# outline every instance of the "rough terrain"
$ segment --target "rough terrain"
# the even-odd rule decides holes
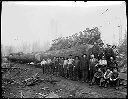
[[[11,62],[11,67],[7,72],[5,71],[3,72],[2,77],[2,96],[8,98],[47,98],[61,98],[59,97],[66,98],[126,98],[127,93],[127,89],[122,86],[120,86],[119,90],[117,90],[113,88],[107,87],[109,88],[101,88],[98,86],[97,85],[91,86],[90,87],[88,83],[84,83],[77,81],[72,81],[61,77],[57,77],[53,75],[49,74],[43,74],[41,68],[37,68],[33,65],[18,64],[12,63]],[[33,82],[33,80],[29,82],[32,84],[25,85],[24,80],[30,78],[34,77],[36,76],[40,78],[37,81]],[[6,65],[8,65],[7,63]]]

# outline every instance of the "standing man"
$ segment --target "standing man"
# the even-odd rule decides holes
[[[82,81],[84,82],[88,82],[89,78],[88,80],[89,67],[89,61],[86,54],[83,54],[82,57],[81,61],[80,70],[82,74]]]
[[[112,58],[114,55],[113,48],[112,50],[111,45],[107,44],[107,48],[105,50],[105,54],[107,61],[109,61],[111,56]]]
[[[52,61],[52,74],[56,73],[55,72],[55,68],[56,58],[55,55]]]
[[[97,43],[95,42],[94,41],[94,46],[92,48],[92,54],[96,57],[94,58],[98,59],[99,47]]]
[[[98,60],[102,59],[102,56],[105,56],[105,51],[104,46],[103,48],[104,43],[100,43],[99,46],[99,51],[98,56]]]
[[[96,67],[95,66],[98,62],[98,61],[94,56],[92,53],[91,58],[89,62],[89,73],[90,71],[89,79],[90,83],[91,82],[96,71]]]
[[[63,67],[64,59],[65,58],[61,57],[59,63],[60,64],[59,71],[60,72],[59,75],[62,76],[64,75],[64,71]]]
[[[73,77],[73,64],[74,58],[73,60],[72,55],[69,55],[68,64],[69,72],[68,70],[69,74],[68,72],[69,76],[69,79],[72,79]]]
[[[45,66],[47,63],[44,58],[41,62],[41,65],[43,69],[43,73],[45,73],[46,69],[45,70]]]
[[[79,80],[79,69],[81,64],[79,58],[79,56],[75,56],[74,64],[72,65],[74,65],[73,70],[73,80]]]
[[[64,77],[67,78],[68,78],[68,58],[65,58],[64,61],[63,65],[64,71]]]
[[[56,60],[55,69],[56,67],[56,75],[59,76],[59,57],[57,57]]]
[[[116,49],[116,45],[113,45],[112,47],[114,54],[114,58],[113,56],[114,60],[116,60],[116,56],[119,55],[119,52],[117,48]]]

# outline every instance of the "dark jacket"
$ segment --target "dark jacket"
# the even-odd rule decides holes
[[[114,52],[112,48],[106,48],[105,51],[105,55],[107,58],[114,57]]]
[[[119,74],[118,72],[113,72],[110,78],[113,79],[114,79],[118,78]]]
[[[74,64],[75,68],[75,69],[79,69],[81,64],[80,61],[81,60],[75,60],[73,64]]]
[[[82,58],[81,61],[80,70],[89,70],[89,62],[88,58]]]
[[[108,63],[108,67],[112,68],[117,67],[118,67],[118,65],[116,61],[115,60],[111,61],[109,59]]]
[[[89,63],[89,67],[91,70],[95,70],[96,69],[95,65],[99,62],[98,61],[95,57],[92,62],[92,59],[90,59]]]

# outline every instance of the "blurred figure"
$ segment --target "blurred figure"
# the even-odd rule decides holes
[[[96,71],[96,67],[95,66],[98,62],[98,61],[94,56],[92,53],[91,58],[89,61],[89,81],[91,82],[93,78],[94,74]]]
[[[52,74],[56,73],[55,72],[55,68],[56,70],[55,65],[56,61],[56,57],[54,57],[52,61]]]
[[[96,73],[95,73],[91,83],[92,86],[94,83],[98,83],[100,87],[101,85],[101,83],[103,79],[104,74],[101,70],[100,67]]]
[[[72,55],[69,55],[68,64],[68,74],[70,79],[74,78],[73,77],[73,64],[74,58],[73,60]]]
[[[43,69],[43,73],[47,72],[46,71],[46,67],[47,61],[46,62],[44,58],[41,62],[41,65]]]
[[[48,62],[49,66],[49,72],[52,73],[52,59],[50,58]]]
[[[98,63],[99,67],[100,68],[102,68],[100,69],[104,72],[103,73],[106,71],[107,65],[107,59],[106,61],[105,56],[102,56],[102,59],[99,60],[99,65]]]
[[[114,68],[112,73],[110,77],[110,83],[113,87],[114,86],[117,90],[119,86],[119,71],[118,73],[117,68]]]
[[[107,48],[105,50],[105,54],[107,61],[109,61],[111,56],[112,58],[114,55],[113,48],[112,50],[111,45],[107,44]]]
[[[105,56],[105,51],[104,46],[103,48],[104,43],[100,43],[99,46],[98,59],[98,60],[102,59],[102,56]]]
[[[47,61],[47,73],[51,73],[51,68],[52,62],[50,58],[48,58]]]
[[[55,75],[58,76],[59,76],[59,57],[57,57],[55,63]]]
[[[104,74],[104,78],[102,82],[101,82],[104,86],[106,88],[108,86],[112,72],[108,67],[106,71]]]
[[[98,59],[99,47],[97,43],[95,42],[94,41],[94,46],[92,48],[92,54],[96,57],[94,58]]]
[[[59,63],[60,64],[59,69],[59,75],[62,76],[64,75],[64,71],[63,67],[64,59],[65,58],[61,57]]]
[[[79,68],[81,64],[80,63],[79,56],[75,56],[74,64],[72,65],[74,65],[73,70],[73,80],[79,80]]]
[[[113,56],[114,60],[116,60],[116,56],[119,55],[119,52],[115,45],[113,45],[112,47],[114,54],[114,58]]]
[[[89,73],[89,61],[86,54],[83,54],[82,56],[80,68],[80,72],[82,75],[81,79],[82,77],[82,81],[87,82],[89,81],[88,75]]]
[[[113,59],[113,57],[110,57],[110,60],[108,62],[108,66],[112,72],[114,68],[117,67],[118,67],[118,65],[116,61],[116,60]]]
[[[68,58],[65,58],[64,61],[63,65],[64,71],[64,77],[67,78],[68,78]]]

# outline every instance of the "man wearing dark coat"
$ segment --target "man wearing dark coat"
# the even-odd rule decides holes
[[[74,59],[73,66],[74,66],[73,69],[73,80],[79,80],[79,68],[81,64],[80,63],[79,57],[77,56],[75,56],[75,61]]]
[[[94,58],[98,59],[99,47],[97,43],[95,42],[94,41],[94,46],[92,48],[92,54],[96,57]]]
[[[110,60],[108,62],[108,66],[110,69],[111,70],[115,69],[113,68],[118,68],[118,63],[117,65],[116,59],[115,61],[113,57],[110,57]]]
[[[111,45],[107,45],[107,48],[105,50],[105,55],[108,62],[110,59],[110,57],[114,57],[114,53],[112,47],[111,49]]]
[[[94,74],[96,71],[96,65],[98,62],[98,60],[93,56],[95,55],[91,55],[91,59],[89,61],[89,81],[91,82],[93,78]]]
[[[81,62],[80,69],[82,76],[82,81],[87,82],[88,82],[89,78],[88,80],[89,68],[89,61],[86,54],[83,54],[82,57]]]

